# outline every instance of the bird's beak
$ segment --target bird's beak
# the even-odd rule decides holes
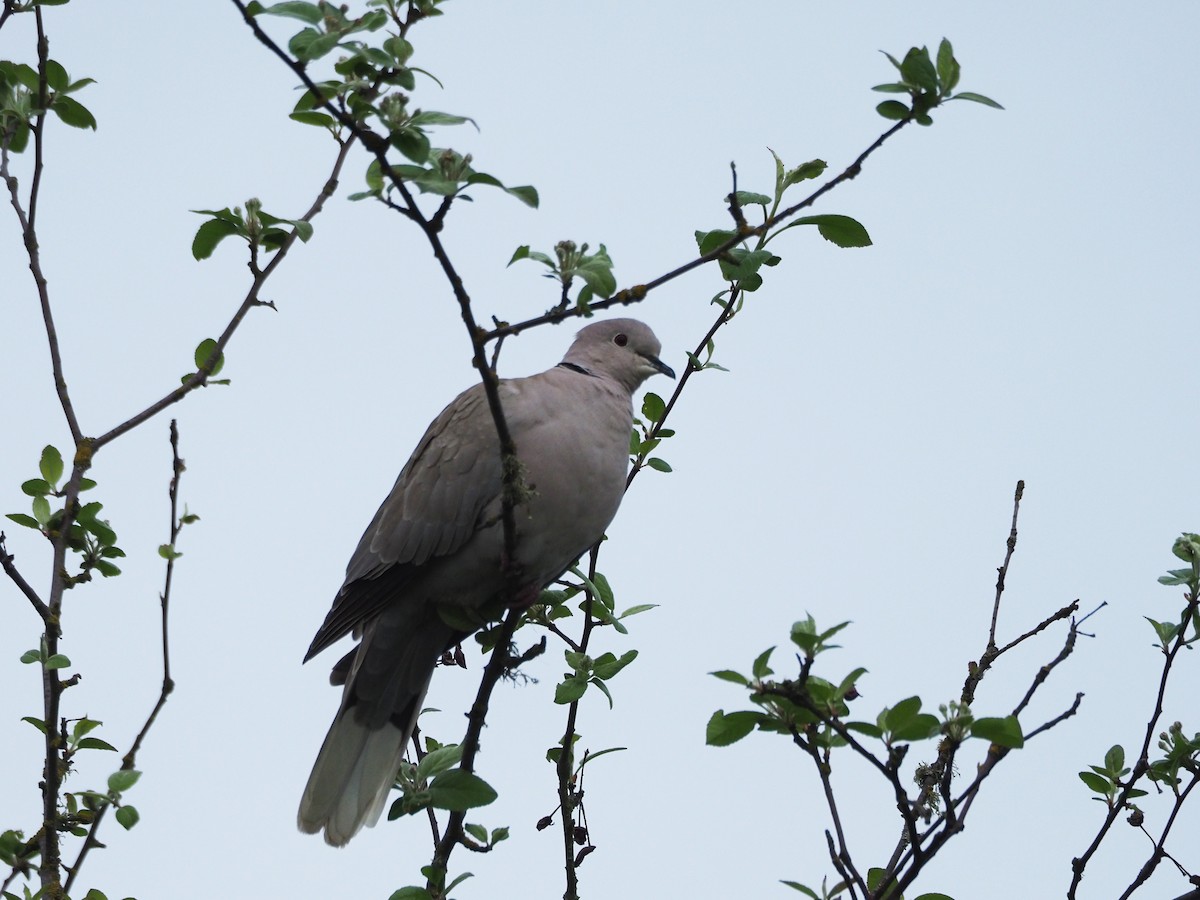
[[[666,375],[672,379],[676,379],[676,374],[672,369],[658,358],[648,354],[642,356],[652,368],[657,372]]]

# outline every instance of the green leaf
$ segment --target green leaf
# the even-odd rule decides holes
[[[786,885],[797,891],[803,893],[814,900],[821,900],[821,897],[811,889],[806,886],[794,881],[785,880],[781,880],[781,883]]]
[[[804,163],[787,173],[782,184],[785,188],[793,184],[818,177],[825,171],[827,164],[824,160],[816,159]]]
[[[197,261],[210,258],[216,247],[224,238],[241,233],[242,228],[238,225],[222,219],[211,219],[200,226],[193,240],[191,249],[193,256]]]
[[[1100,775],[1093,772],[1079,772],[1078,774],[1081,780],[1093,791],[1102,795],[1107,795],[1113,790],[1114,786],[1110,780]]]
[[[336,124],[336,120],[331,116],[326,113],[310,110],[308,111],[298,111],[290,114],[289,118],[299,123],[328,128],[333,128]]]
[[[706,728],[706,744],[710,746],[728,746],[740,740],[750,733],[763,718],[764,714],[754,711],[743,711],[726,714],[723,710],[718,710],[711,717]]]
[[[46,727],[43,720],[31,716],[22,717],[22,721],[28,722],[44,734],[46,734]]]
[[[31,479],[22,483],[21,488],[22,492],[31,497],[43,496],[52,492],[54,487],[44,479]]]
[[[429,752],[420,762],[417,767],[415,776],[418,781],[430,779],[458,765],[462,756],[462,747],[458,745],[448,745]]]
[[[53,445],[47,445],[43,450],[39,464],[40,472],[47,483],[52,486],[57,484],[63,474],[64,466],[60,452]]]
[[[340,41],[341,35],[337,33],[324,33],[313,28],[306,28],[292,37],[288,44],[289,51],[299,60],[303,62],[311,61],[322,57],[331,51]]]
[[[1120,774],[1124,768],[1125,753],[1122,745],[1115,745],[1105,754],[1105,766],[1111,772]]]
[[[914,899],[916,900],[952,900],[954,899],[942,893],[931,892],[929,893],[925,893]]]
[[[169,560],[174,560],[180,558],[183,554],[175,549],[171,544],[161,544],[158,549],[158,553],[161,558]]]
[[[540,202],[538,193],[535,187],[527,185],[522,186],[508,187],[502,188],[505,192],[515,197],[528,206],[532,208],[538,208]]]
[[[127,830],[131,829],[139,820],[140,816],[136,808],[128,805],[123,805],[117,809],[115,815],[118,822]]]
[[[484,826],[476,824],[468,823],[463,826],[465,831],[480,843],[486,844],[488,839],[488,831]]]
[[[94,737],[85,737],[80,740],[77,745],[77,749],[93,749],[106,750],[116,752],[116,748],[104,740]]]
[[[26,514],[16,513],[12,513],[5,516],[18,524],[35,529],[40,530],[41,527],[37,520]]]
[[[414,886],[407,886],[394,892],[389,896],[388,900],[433,900],[433,898],[426,888]]]
[[[901,120],[907,118],[910,114],[911,110],[904,104],[898,101],[892,100],[886,100],[877,105],[876,111],[883,117],[890,120]]]
[[[428,161],[431,148],[429,138],[422,132],[415,128],[396,131],[391,136],[391,143],[406,157],[416,163],[423,164]]]
[[[84,106],[65,94],[55,94],[49,108],[56,114],[63,123],[72,127],[97,129],[97,123],[92,113]]]
[[[635,649],[631,649],[618,658],[613,653],[607,652],[595,660],[593,671],[594,675],[603,681],[612,678],[624,668],[637,658],[639,652]]]
[[[657,608],[659,604],[637,604],[623,611],[618,617],[618,619],[623,619]]]
[[[41,661],[43,657],[42,651],[37,649],[31,649],[22,654],[19,661],[25,664],[30,664]]]
[[[1003,110],[1003,106],[987,97],[973,92],[962,92],[954,95],[951,99],[962,100],[966,100],[979,103],[996,109]]]
[[[647,461],[647,465],[654,470],[665,473],[673,471],[672,467],[663,459],[656,457],[650,457]]]
[[[971,726],[971,736],[981,738],[1003,747],[1014,749],[1021,749],[1024,744],[1023,734],[1018,721],[1013,715],[1001,718],[981,718],[974,721]]]
[[[750,681],[741,674],[731,670],[721,670],[712,672],[708,674],[723,680],[744,686],[749,686]]]
[[[881,724],[886,730],[891,731],[906,725],[919,713],[922,702],[920,696],[912,696],[898,703],[887,711]]]
[[[436,777],[429,787],[430,805],[438,809],[461,811],[487,805],[493,802],[497,797],[495,790],[482,779],[473,773],[460,769],[451,769]]]
[[[770,197],[759,193],[744,191],[739,190],[735,192],[735,198],[740,206],[755,205],[760,205],[764,206],[769,205],[772,201]]]
[[[555,693],[555,704],[568,704],[579,700],[586,691],[588,682],[586,677],[574,675],[567,678],[556,686]]]
[[[141,771],[130,769],[123,769],[115,772],[109,776],[107,783],[109,790],[116,793],[120,793],[130,788],[137,783],[141,775]]]
[[[197,346],[194,352],[194,362],[198,369],[203,368],[209,361],[216,349],[217,344],[216,340],[209,338],[201,341]],[[208,375],[213,376],[218,374],[222,369],[224,364],[223,353],[217,359]]]
[[[32,510],[34,518],[40,528],[44,528],[49,523],[50,517],[50,508],[48,500],[44,497],[34,497],[32,503]]]
[[[707,232],[695,231],[695,237],[700,255],[707,255],[736,237],[735,232],[719,229]]]
[[[95,561],[95,568],[105,577],[114,577],[121,574],[120,568],[108,561],[102,559]]]
[[[106,894],[92,887],[84,897],[83,900],[107,900]],[[6,897],[12,897],[15,895],[5,894]]]
[[[935,67],[931,60],[927,48],[920,48],[912,47],[908,52],[900,66],[901,75],[905,81],[931,93],[936,93],[938,88],[938,79]]]
[[[953,54],[953,49],[949,39],[943,38],[940,43],[937,55],[937,73],[941,91],[946,92],[952,91],[959,81],[960,73],[960,66]]]
[[[789,225],[816,224],[822,237],[840,247],[853,248],[870,246],[872,242],[865,228],[856,220],[848,216],[831,214],[800,217]]]
[[[64,668],[71,665],[69,658],[62,654],[52,654],[45,662],[45,668],[53,670]]]
[[[891,730],[892,740],[906,742],[927,739],[939,733],[941,724],[938,718],[931,714],[920,714],[902,725]]]
[[[661,420],[665,413],[666,405],[664,400],[658,395],[652,392],[647,392],[643,400],[642,409],[642,413],[650,422],[655,423]]]
[[[292,0],[292,2],[280,2],[264,8],[260,7],[257,13],[299,19],[315,26],[323,21],[323,15],[317,4]]]
[[[773,674],[773,670],[768,666],[769,659],[776,647],[772,646],[757,656],[752,665],[752,674],[755,679],[761,679]]]

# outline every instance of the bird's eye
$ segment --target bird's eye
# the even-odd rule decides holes
[[[627,345],[628,341],[627,335],[623,333],[619,333],[614,336],[613,341],[617,346],[623,347]]]

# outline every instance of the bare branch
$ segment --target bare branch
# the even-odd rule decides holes
[[[4,532],[0,531],[0,566],[17,587],[29,600],[42,619],[48,629],[51,625],[51,615],[49,607],[43,602],[37,593],[22,576],[16,568],[14,562],[14,557],[7,551]]]

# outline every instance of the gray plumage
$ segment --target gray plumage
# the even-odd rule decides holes
[[[298,826],[308,834],[324,830],[327,843],[344,846],[365,824],[374,825],[383,809],[439,657],[468,634],[445,622],[437,608],[456,610],[455,621],[507,597],[501,518],[501,459],[495,426],[481,384],[461,393],[431,424],[361,539],[347,567],[346,579],[305,657],[306,661],[351,632],[361,641],[334,666],[330,682],[344,685],[341,705],[319,753],[299,806]],[[501,380],[500,398],[531,497],[514,510],[517,538],[518,602],[529,603],[601,537],[617,511],[625,488],[634,391],[653,373],[675,374],[658,359],[661,345],[647,325],[633,319],[612,319],[582,328],[560,365],[532,377]]]

